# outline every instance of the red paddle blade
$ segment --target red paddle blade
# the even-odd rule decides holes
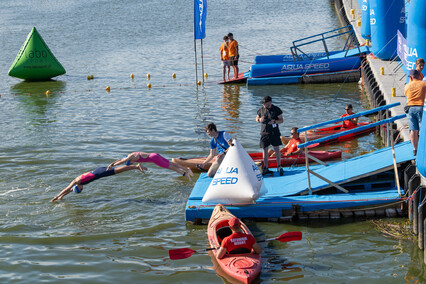
[[[171,260],[185,259],[190,257],[194,253],[197,251],[187,248],[181,248],[179,249],[175,249],[169,250],[169,256]]]
[[[280,236],[274,239],[281,242],[298,241],[302,239],[302,232],[298,231],[294,231],[296,232],[289,232],[285,233]]]

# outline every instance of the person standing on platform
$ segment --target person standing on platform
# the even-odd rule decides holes
[[[426,81],[421,81],[421,77],[419,71],[415,69],[409,71],[410,82],[405,86],[404,91],[407,101],[406,108],[404,109],[407,114],[410,133],[410,139],[413,146],[413,154],[416,156],[419,137],[419,133],[420,127],[422,120],[423,108],[425,99],[426,89]]]
[[[358,122],[358,118],[351,118],[353,119],[345,120],[342,123],[342,128],[349,129],[356,127]],[[341,118],[355,114],[353,111],[352,105],[351,104],[347,104],[345,108],[346,113],[340,116]]]
[[[239,52],[238,42],[233,38],[233,34],[232,33],[228,33],[229,43],[229,49],[230,65],[232,66],[234,74],[234,79],[238,78],[239,68],[238,66]]]
[[[227,73],[227,78],[229,82],[230,78],[229,79],[230,72],[230,62],[229,55],[228,36],[224,36],[223,41],[224,39],[224,41],[220,47],[220,57],[222,62],[223,72],[223,82],[226,82],[225,76]]]
[[[205,161],[201,164],[197,165],[197,168],[204,170],[204,168],[210,161],[214,159],[214,161],[207,172],[208,177],[214,177],[215,174],[223,160],[228,149],[232,142],[232,138],[228,132],[224,131],[217,131],[217,127],[214,123],[210,123],[205,128],[207,135],[211,137],[210,148],[210,152],[208,156]],[[216,150],[217,149],[218,153],[216,156]]]
[[[269,145],[273,146],[276,158],[277,164],[277,173],[278,171],[281,177],[284,173],[280,165],[280,151],[279,146],[282,145],[281,138],[280,139],[281,134],[279,128],[279,124],[283,123],[283,119],[282,112],[280,108],[272,104],[272,98],[269,96],[265,96],[260,102],[264,105],[257,111],[256,122],[261,123],[261,131],[260,146],[263,150],[264,166],[262,172],[264,174],[272,173],[268,168],[268,149]]]

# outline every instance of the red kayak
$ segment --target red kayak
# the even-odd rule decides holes
[[[172,161],[185,167],[187,167],[196,172],[200,172],[200,169],[196,167],[198,164],[202,164],[207,157],[200,157],[198,158],[192,158],[188,159],[182,158],[173,158]],[[309,154],[323,161],[334,159],[341,158],[343,152],[339,151],[309,151]],[[281,161],[280,159],[281,166],[290,166],[296,164],[301,164],[305,163],[305,156],[303,152],[302,154],[298,155],[285,156],[281,156]],[[249,154],[255,162],[259,162],[263,161],[263,154],[260,152],[256,153],[249,153]],[[276,157],[269,157],[268,162],[268,167],[272,168],[276,167]],[[211,167],[211,162],[205,166],[204,170],[206,171]],[[314,161],[310,160],[312,162]]]
[[[342,124],[324,128],[322,128],[308,131],[308,140],[310,141],[328,136],[349,130],[348,128],[342,128]],[[318,143],[319,145],[323,145],[341,142],[351,140],[356,137],[364,135],[375,131],[377,127],[372,127],[358,132],[349,134],[323,142]],[[374,122],[359,122],[356,127],[350,128],[351,129],[355,129],[358,127],[365,126]],[[287,144],[291,137],[286,136],[280,138],[284,144]],[[305,143],[305,131],[300,134],[300,139]]]
[[[342,156],[342,151],[309,151],[308,154],[322,161],[324,161],[341,158]],[[304,164],[306,160],[303,152],[299,155],[281,156],[280,162],[281,166],[291,166],[295,164]],[[263,153],[251,153],[250,155],[255,162],[263,162]],[[276,168],[277,166],[276,157],[268,157],[268,168]],[[310,162],[315,162],[313,159],[309,159]]]
[[[213,250],[212,252],[215,259],[226,275],[243,283],[251,283],[259,274],[261,270],[261,258],[260,254],[253,253],[231,254],[227,254],[221,259],[216,258],[218,250]],[[209,222],[207,232],[210,245],[213,249],[219,247],[223,238],[232,234],[232,232],[228,224],[229,219],[236,217],[228,211],[223,205],[218,204],[213,211]],[[241,227],[246,234],[252,234],[246,225],[241,222]]]

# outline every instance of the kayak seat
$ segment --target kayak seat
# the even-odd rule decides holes
[[[251,251],[250,249],[242,247],[243,248],[238,248],[233,250],[228,253],[230,254],[241,254],[250,253]]]
[[[224,238],[231,235],[232,233],[232,231],[229,226],[225,226],[220,228],[216,231],[216,234],[219,241],[220,244]]]

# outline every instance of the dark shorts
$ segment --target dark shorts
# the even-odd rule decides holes
[[[239,56],[235,57],[236,56],[231,56],[230,59],[230,65],[233,66],[238,66],[238,60]]]
[[[270,145],[274,146],[278,146],[282,145],[280,135],[264,134],[265,135],[261,135],[260,142],[260,147],[263,149],[269,146]]]

